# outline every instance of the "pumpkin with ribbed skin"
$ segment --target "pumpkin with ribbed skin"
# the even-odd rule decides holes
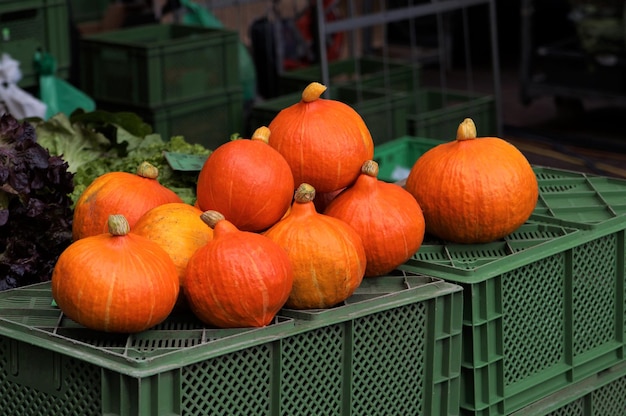
[[[108,220],[109,232],[83,238],[74,242],[64,250],[58,259],[51,278],[52,296],[61,310],[71,319],[88,328],[108,332],[133,333],[145,330],[165,320],[174,307],[179,291],[179,281],[175,265],[167,254],[158,244],[131,232],[128,223],[123,215],[111,215]]]
[[[476,127],[471,119],[466,119],[459,125],[456,140],[441,144],[427,151],[416,161],[409,174],[405,187],[416,199],[424,212],[427,232],[444,240],[460,243],[483,243],[500,239],[514,231],[530,217],[536,205],[539,191],[536,177],[530,164],[518,148],[498,137],[476,137]]]
[[[270,123],[269,127],[272,133],[268,143],[284,156],[292,170],[295,184],[308,183],[320,193],[336,191],[351,184],[359,174],[362,164],[373,157],[374,145],[370,132],[360,115],[350,106],[340,101],[321,98],[321,94],[327,89],[322,84],[314,82],[304,89],[301,101],[281,110]]]
[[[355,229],[362,239],[365,249],[367,261],[365,276],[370,277],[383,275],[393,270],[408,260],[420,247],[424,238],[425,222],[421,208],[413,196],[400,186],[378,180],[378,164],[371,160],[364,163],[361,174],[355,183],[333,199],[323,213],[342,220]]]
[[[204,246],[213,236],[213,230],[201,220],[202,211],[196,207],[185,203],[178,203],[174,202],[160,205],[151,209],[139,218],[133,229],[134,233],[143,236],[160,245],[168,254],[172,258],[177,270],[181,288],[180,298],[184,300],[184,288],[185,272],[188,260],[199,248]]]
[[[223,328],[246,327],[262,327],[270,323],[288,298],[293,282],[293,269],[287,253],[277,244],[261,234],[239,230],[220,213],[213,211],[207,211],[202,214],[203,221],[213,229],[213,239],[196,251],[189,260],[186,271],[185,292],[190,308],[199,319],[208,324]]]
[[[294,268],[294,279],[293,288],[285,306],[294,309],[327,308],[337,305],[351,296],[363,279],[366,268],[366,253],[360,237],[355,230],[341,220],[317,212],[314,205],[315,189],[309,184],[301,184],[296,192],[290,213],[263,234],[284,248],[287,252]]]
[[[145,212],[154,207],[168,202],[183,202],[179,196],[171,190],[158,182],[158,169],[146,161],[138,167],[136,174],[125,172],[110,172],[102,175],[93,180],[80,196],[75,205],[72,228],[73,240],[107,232],[107,223],[109,215],[116,214],[123,214],[133,229],[136,222]]]
[[[279,220],[287,210],[292,200],[294,184],[293,176],[290,167],[280,153],[267,144],[271,131],[264,126],[257,129],[250,139],[234,139],[220,146],[208,157],[199,174],[197,186],[197,205],[202,211],[215,210],[221,213],[234,225],[242,231],[261,231],[268,228]]]

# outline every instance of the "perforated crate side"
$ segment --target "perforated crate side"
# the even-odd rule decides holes
[[[239,86],[238,34],[232,30],[173,24],[157,24],[116,30],[83,37],[80,41],[81,88],[94,99],[124,105],[133,105],[154,108],[184,102]]]
[[[303,416],[313,414],[366,415],[414,414],[419,415],[435,414],[458,415],[459,407],[462,293],[458,290],[453,291],[437,283],[429,288],[449,292],[433,298],[425,293],[409,291],[393,300],[381,298],[369,306],[369,313],[364,313],[350,304],[342,311],[326,310],[304,311],[285,310],[283,314],[308,322],[301,327],[310,329],[299,337],[292,337],[284,342],[297,343],[298,347],[283,356],[289,363],[283,367],[287,371],[284,386],[290,390],[285,396],[297,400],[297,404],[289,406],[283,414],[293,414],[293,409],[301,407]],[[330,381],[328,373],[341,377]],[[403,284],[398,276],[392,285]],[[361,297],[375,299],[370,295],[362,292]],[[303,370],[289,371],[306,367],[306,374],[302,374]]]
[[[266,328],[210,329],[183,313],[173,315],[153,329],[132,335],[108,334],[88,330],[62,316],[57,307],[51,305],[50,282],[0,293],[0,407],[9,414],[66,415],[195,415],[214,414],[287,415],[336,414],[340,415],[437,414],[458,414],[462,297],[460,287],[432,278],[404,272],[393,276],[371,279],[343,305],[325,311],[320,319],[315,311],[303,320],[283,316]]]
[[[464,316],[461,403],[461,414],[490,416],[508,414],[588,376],[617,364],[624,359],[624,336],[625,300],[624,285],[625,225],[591,232],[529,222],[501,241],[478,245],[457,245],[434,241],[426,241],[415,256],[405,265],[407,269],[442,278],[464,287]]]
[[[48,52],[54,57],[57,65],[56,77],[65,78],[69,77],[70,61],[70,47],[69,20],[66,0],[5,0],[0,3],[0,21],[2,21],[2,26],[9,38],[0,42],[0,52],[8,54],[20,63],[20,69],[22,77],[18,85],[23,88],[38,86],[38,76],[34,63],[35,56],[38,51]]]
[[[533,166],[537,178],[540,191],[539,199],[531,219],[537,221],[542,221],[579,229],[588,229],[606,226],[616,222],[623,222],[626,211],[626,199],[624,195],[626,191],[626,180],[584,173],[538,166]]]
[[[620,415],[624,414],[626,407],[626,364],[622,363],[563,389],[516,412],[510,416],[593,416]]]

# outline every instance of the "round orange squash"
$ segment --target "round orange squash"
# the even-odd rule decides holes
[[[257,129],[250,139],[234,139],[220,146],[208,157],[199,174],[197,186],[197,205],[202,211],[213,210],[220,212],[225,218],[242,231],[261,231],[267,229],[281,218],[290,206],[293,195],[294,182],[291,170],[284,157],[267,143],[271,131],[264,126]]]
[[[498,137],[476,137],[476,128],[473,121],[468,118],[459,125],[456,140],[439,145],[427,151],[416,161],[409,174],[405,187],[417,200],[424,213],[427,232],[444,240],[460,243],[484,243],[502,238],[520,227],[531,215],[536,205],[539,191],[536,177],[531,166],[523,154],[513,145]]]
[[[335,197],[323,213],[342,220],[355,229],[360,236],[365,248],[367,263],[365,275],[367,277],[383,275],[393,270],[408,260],[421,246],[425,231],[425,221],[421,208],[413,196],[400,186],[378,180],[378,164],[371,160],[364,163],[361,174],[353,185]]]
[[[288,298],[293,282],[293,269],[287,253],[277,244],[261,234],[239,230],[220,213],[213,211],[207,211],[202,214],[203,221],[214,231],[213,239],[195,252],[188,262],[185,283],[185,292],[190,308],[199,319],[208,324],[223,328],[246,327],[261,327],[270,323]]]
[[[107,222],[110,214],[124,214],[132,229],[136,222],[145,212],[154,207],[168,202],[183,202],[179,196],[171,190],[158,182],[158,169],[146,161],[138,167],[136,174],[125,172],[110,172],[97,177],[81,194],[75,205],[72,228],[73,240],[107,232]]]
[[[342,302],[352,295],[363,279],[366,268],[366,253],[360,237],[356,231],[343,221],[317,212],[314,205],[315,191],[310,184],[301,184],[295,194],[295,200],[288,215],[264,233],[269,238],[277,243],[287,251],[294,269],[294,279],[293,288],[285,306],[294,309],[329,308]]]
[[[165,320],[174,307],[179,291],[179,280],[174,263],[164,250],[156,243],[131,232],[128,223],[123,215],[111,215],[108,220],[109,232],[83,238],[74,242],[64,250],[58,259],[51,278],[52,296],[61,310],[71,319],[88,328],[108,332],[131,333],[143,331]]]
[[[197,249],[204,246],[213,236],[213,230],[201,220],[202,211],[196,207],[185,203],[172,202],[160,205],[151,209],[141,216],[133,228],[133,232],[159,244],[168,254],[172,259],[176,267],[181,288],[179,297],[184,300],[184,284],[186,267],[189,259]]]
[[[269,126],[272,133],[268,143],[284,156],[292,170],[295,184],[308,183],[321,193],[336,191],[351,184],[359,174],[362,164],[373,157],[374,145],[370,132],[360,115],[350,106],[340,101],[321,98],[321,94],[327,89],[322,84],[315,82],[305,88],[300,101],[280,111],[271,122]]]

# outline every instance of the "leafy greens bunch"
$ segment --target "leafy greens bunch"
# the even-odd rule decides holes
[[[71,243],[72,203],[70,196],[74,188],[72,173],[68,171],[68,164],[61,157],[52,155],[48,150],[37,143],[35,129],[30,123],[19,121],[9,114],[5,114],[0,117],[0,290],[2,290],[49,280],[56,261],[61,252]]]
[[[74,173],[74,190],[70,198],[75,202],[87,186],[97,177],[108,172],[119,171],[134,173],[141,162],[148,161],[159,169],[158,181],[179,195],[183,201],[193,204],[195,200],[195,192],[198,172],[185,172],[173,170],[164,156],[164,152],[181,153],[192,155],[208,155],[212,151],[200,145],[189,143],[181,136],[176,136],[164,141],[160,135],[152,132],[152,128],[134,113],[124,112],[113,113],[100,110],[91,112],[76,111],[69,117],[61,113],[45,121],[41,120],[32,121],[36,129],[38,142],[53,154],[62,156],[69,164],[69,170]]]

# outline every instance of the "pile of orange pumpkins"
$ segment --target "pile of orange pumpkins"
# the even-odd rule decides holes
[[[207,325],[224,328],[264,326],[270,324],[281,308],[304,309],[330,308],[348,299],[364,279],[388,274],[418,252],[426,232],[447,241],[462,243],[482,243],[502,238],[523,224],[530,216],[538,199],[538,185],[530,164],[514,146],[497,137],[477,137],[474,123],[468,118],[459,125],[456,139],[429,150],[417,160],[403,186],[378,180],[378,164],[373,160],[374,144],[368,128],[355,109],[339,101],[322,98],[326,86],[313,82],[303,90],[301,101],[282,110],[268,126],[259,127],[250,138],[232,140],[213,150],[198,175],[196,205],[184,204],[174,192],[158,183],[158,170],[147,162],[138,167],[137,173],[110,172],[94,180],[77,201],[73,221],[73,243],[60,255],[52,276],[52,295],[60,309],[71,319],[94,330],[129,333],[143,331],[165,320],[175,307],[187,308]]]

